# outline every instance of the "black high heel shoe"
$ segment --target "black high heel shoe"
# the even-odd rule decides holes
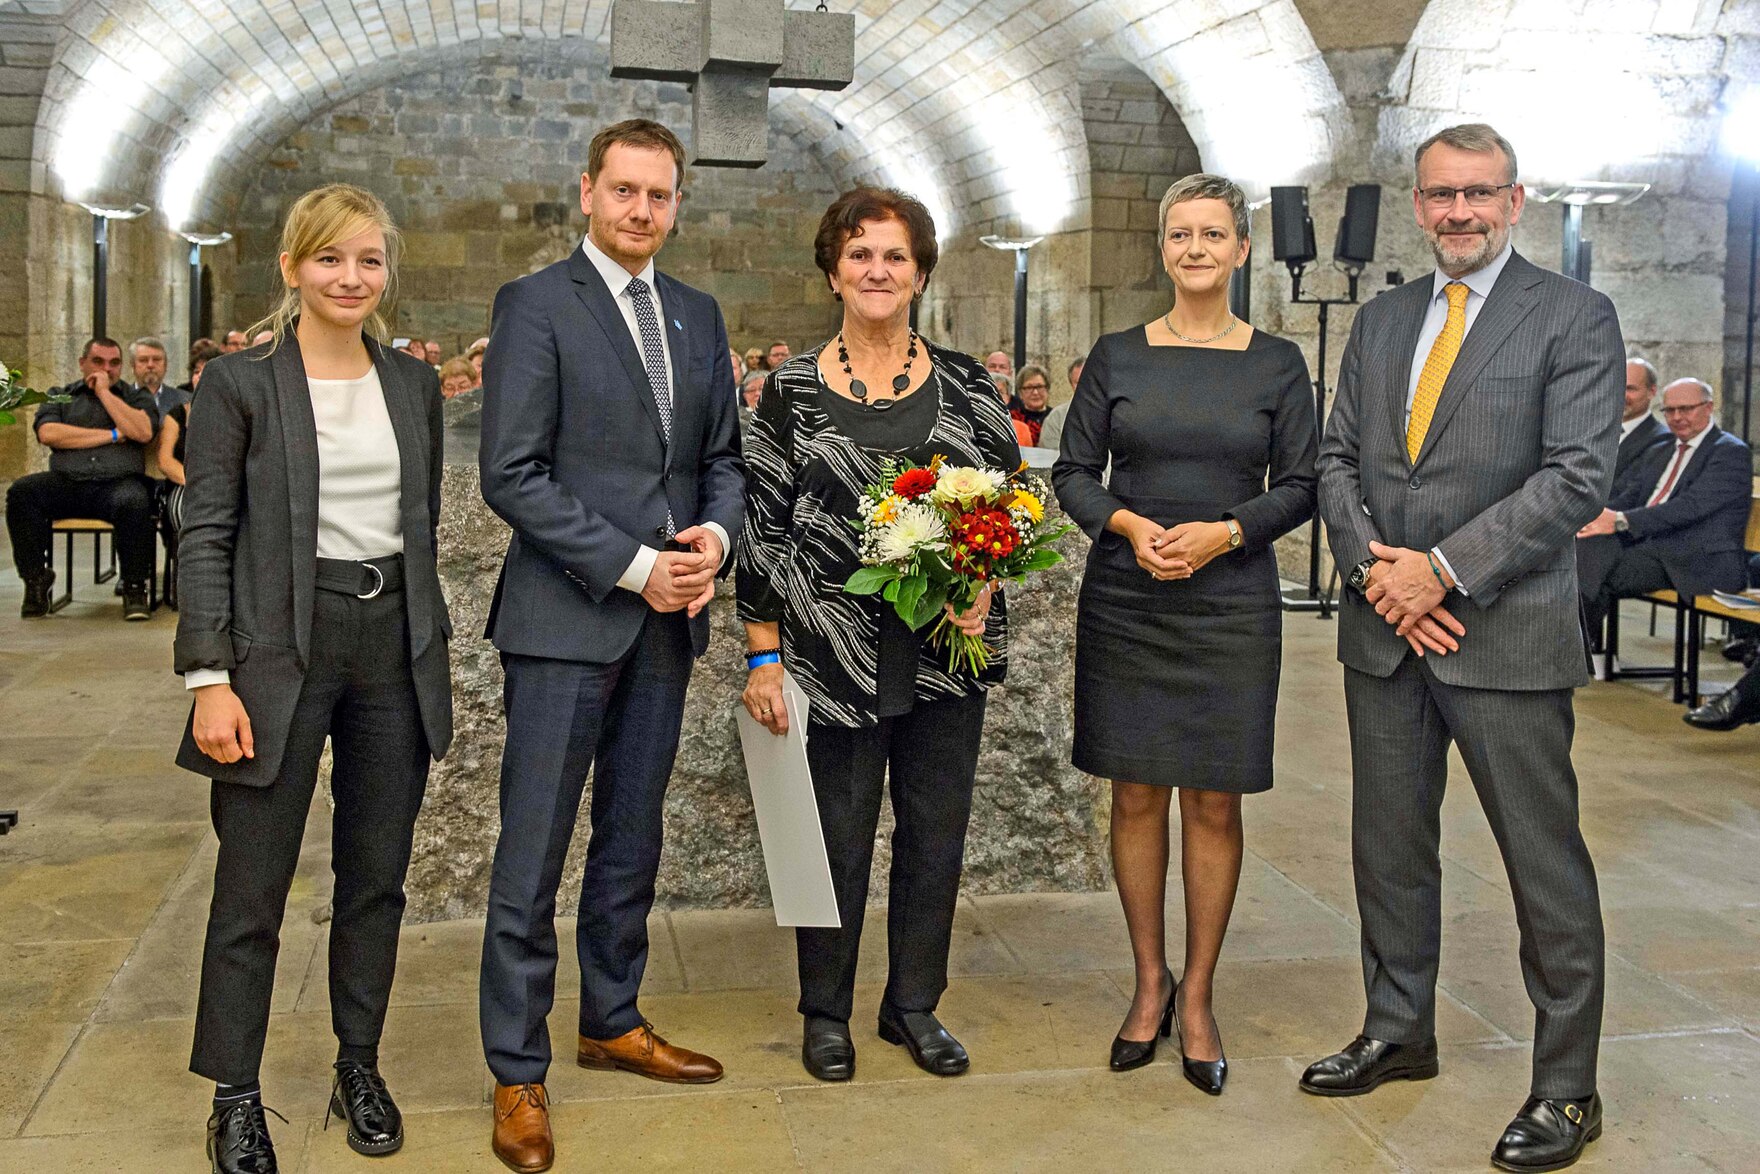
[[[1157,1034],[1146,1041],[1128,1040],[1119,1035],[1112,1042],[1110,1054],[1110,1066],[1113,1071],[1123,1072],[1145,1066],[1154,1059],[1159,1038],[1169,1038],[1173,1029],[1173,1008],[1178,985],[1171,975],[1171,971],[1167,971],[1171,987],[1166,1006],[1160,1021]]]
[[[1175,1027],[1178,1032],[1183,1074],[1189,1082],[1207,1094],[1213,1096],[1221,1096],[1227,1076],[1227,1061],[1225,1056],[1215,1061],[1194,1060],[1186,1056],[1183,1043],[1183,1028],[1171,1002],[1170,1007]]]

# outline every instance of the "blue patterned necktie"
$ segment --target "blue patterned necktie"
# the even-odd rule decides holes
[[[669,381],[662,333],[647,283],[638,277],[632,277],[627,289],[634,308],[641,338],[644,365],[662,424],[663,438],[669,446],[672,421],[672,407]],[[677,532],[670,508],[667,509],[666,532],[669,539]]]

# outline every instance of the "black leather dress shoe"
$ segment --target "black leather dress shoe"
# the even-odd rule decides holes
[[[1760,640],[1750,637],[1742,637],[1726,641],[1720,651],[1724,659],[1750,667],[1760,655]]]
[[[24,580],[24,597],[21,607],[21,618],[37,618],[49,615],[54,577],[52,572]]]
[[[849,1081],[853,1076],[855,1061],[855,1050],[847,1024],[824,1018],[807,1017],[804,1023],[801,1059],[806,1071],[818,1080],[832,1082]]]
[[[934,1075],[952,1076],[964,1073],[969,1068],[969,1057],[965,1049],[940,1023],[934,1014],[929,1012],[899,1012],[882,1006],[878,1022],[878,1034],[884,1042],[905,1046],[918,1066]]]
[[[1300,1079],[1300,1089],[1311,1094],[1325,1096],[1352,1096],[1365,1094],[1389,1079],[1427,1080],[1435,1077],[1439,1070],[1435,1038],[1412,1044],[1396,1044],[1360,1036],[1342,1051],[1311,1064]]]
[[[338,1060],[335,1064],[336,1074],[325,1122],[326,1129],[333,1114],[347,1123],[347,1145],[356,1152],[370,1157],[391,1154],[402,1147],[404,1136],[401,1115],[377,1069],[352,1060]]]
[[[206,1147],[213,1174],[277,1174],[278,1165],[264,1114],[275,1111],[264,1108],[259,1098],[235,1101],[215,1110],[208,1121]]]
[[[1732,688],[1683,715],[1683,720],[1688,724],[1697,728],[1720,731],[1734,730],[1745,724],[1760,722],[1760,707],[1745,704],[1737,689]]]
[[[1129,1040],[1120,1035],[1115,1036],[1110,1049],[1109,1066],[1113,1071],[1122,1072],[1142,1067],[1151,1062],[1155,1056],[1159,1039],[1169,1037],[1172,1031],[1174,1000],[1177,993],[1177,983],[1168,971],[1170,989],[1166,1005],[1155,1035],[1145,1041]]]
[[[1602,1131],[1602,1103],[1596,1093],[1585,1100],[1549,1100],[1531,1097],[1506,1129],[1493,1151],[1492,1162],[1498,1168],[1523,1174],[1561,1169],[1575,1163],[1588,1143],[1599,1137]]]

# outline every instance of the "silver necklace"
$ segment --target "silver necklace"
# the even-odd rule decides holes
[[[1231,314],[1229,324],[1218,333],[1207,338],[1200,339],[1188,337],[1175,329],[1171,323],[1171,309],[1163,320],[1169,332],[1182,341],[1189,344],[1202,345],[1217,341],[1229,334],[1241,320]]]

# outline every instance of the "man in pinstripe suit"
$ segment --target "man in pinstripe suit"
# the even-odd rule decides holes
[[[1435,1076],[1434,995],[1440,945],[1440,814],[1451,742],[1459,749],[1504,858],[1521,933],[1520,962],[1536,1016],[1531,1096],[1497,1143],[1491,1160],[1504,1170],[1550,1170],[1571,1164],[1602,1127],[1595,1072],[1603,998],[1603,936],[1595,874],[1578,826],[1577,783],[1570,761],[1573,689],[1587,680],[1576,596],[1573,538],[1608,498],[1621,415],[1623,351],[1616,315],[1606,296],[1528,263],[1509,244],[1525,200],[1511,146],[1489,126],[1473,124],[1443,130],[1416,151],[1415,212],[1439,262],[1436,277],[1388,291],[1361,310],[1354,323],[1320,457],[1320,506],[1336,561],[1351,577],[1340,608],[1339,643],[1353,751],[1353,854],[1368,1008],[1362,1034],[1343,1051],[1309,1066],[1300,1085],[1314,1095],[1358,1095],[1389,1079]]]

